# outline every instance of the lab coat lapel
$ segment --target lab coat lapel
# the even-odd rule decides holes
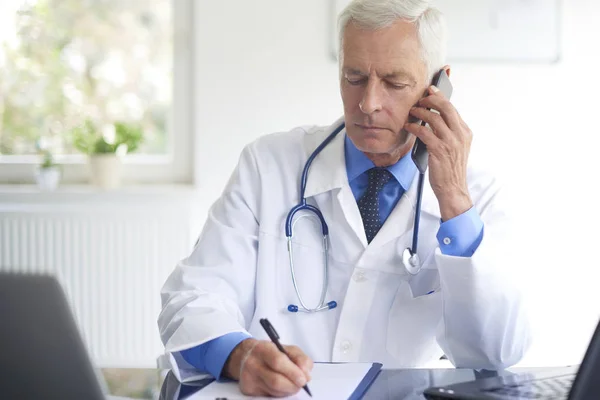
[[[344,143],[345,129],[344,129],[336,135],[336,136],[314,159],[309,170],[305,192],[305,197],[307,198],[339,188],[348,183],[347,173],[345,167]],[[308,147],[308,156],[310,156],[319,145],[343,122],[343,117],[328,128],[310,135],[312,141]]]
[[[346,220],[360,242],[363,246],[363,249],[367,247],[367,239],[359,209],[356,200],[348,183],[342,187],[337,196],[337,199]]]
[[[314,160],[309,171],[305,193],[306,198],[317,196],[326,192],[331,192],[332,199],[341,209],[342,215],[365,248],[367,243],[360,213],[348,181],[345,161],[344,138],[346,132],[344,128],[321,152]],[[316,139],[309,147],[308,157],[321,142],[343,122],[343,117],[327,129],[317,134]],[[317,204],[322,211],[330,209],[326,204]],[[333,216],[324,215],[326,220]],[[335,189],[339,189],[336,196]],[[334,214],[338,212],[332,210]]]

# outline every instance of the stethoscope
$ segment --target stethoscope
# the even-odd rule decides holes
[[[337,301],[331,301],[325,303],[325,298],[328,287],[328,239],[329,233],[328,226],[321,212],[318,208],[307,203],[305,196],[305,192],[309,170],[312,163],[317,156],[345,127],[345,123],[343,123],[331,133],[314,151],[307,160],[303,170],[300,186],[300,200],[299,204],[292,208],[287,216],[285,229],[286,233],[290,268],[293,285],[300,304],[298,305],[290,304],[287,308],[289,312],[303,312],[312,313],[320,311],[333,309],[337,307]],[[317,216],[321,224],[324,261],[324,269],[323,284],[319,302],[317,306],[313,308],[309,308],[303,300],[299,290],[295,275],[292,241],[294,216],[301,211],[306,211]],[[419,171],[418,191],[416,204],[415,217],[412,240],[412,247],[405,249],[402,255],[402,262],[405,268],[410,275],[416,275],[420,272],[422,265],[417,252],[419,226],[422,195],[425,177],[424,171]]]

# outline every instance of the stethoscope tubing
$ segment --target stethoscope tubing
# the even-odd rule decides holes
[[[300,306],[290,304],[287,309],[291,312],[301,312],[312,313],[328,309],[334,309],[337,305],[336,301],[331,301],[325,304],[325,299],[328,286],[328,272],[329,228],[321,212],[317,207],[307,204],[305,193],[310,166],[314,160],[320,153],[345,127],[345,123],[343,121],[313,152],[309,157],[305,164],[301,178],[300,185],[300,196],[299,203],[291,209],[287,216],[285,227],[290,268],[294,289],[299,300]],[[293,248],[292,244],[293,228],[293,220],[295,215],[302,210],[311,212],[317,216],[321,223],[323,239],[324,269],[323,285],[318,305],[314,308],[309,308],[302,298],[296,277],[293,259]],[[421,267],[417,252],[422,196],[425,178],[425,174],[420,171],[418,183],[414,225],[413,230],[412,246],[404,251],[410,252],[410,260],[402,260],[406,269],[411,275],[415,275],[420,271]],[[411,265],[405,265],[408,261]]]

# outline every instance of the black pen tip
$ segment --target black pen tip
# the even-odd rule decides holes
[[[307,385],[306,385],[303,387],[306,392],[307,392],[310,397],[312,397],[312,394],[309,389]]]

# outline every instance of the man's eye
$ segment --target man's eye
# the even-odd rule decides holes
[[[393,83],[388,83],[388,84],[391,88],[401,90],[406,88],[410,85],[405,84]]]
[[[354,79],[346,78],[347,81],[350,85],[357,86],[363,83],[364,83],[365,80],[363,79]]]

